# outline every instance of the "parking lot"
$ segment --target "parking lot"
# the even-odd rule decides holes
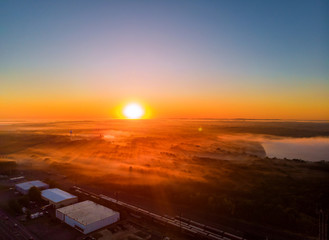
[[[21,197],[13,188],[14,184],[6,180],[1,180],[0,201],[0,240],[37,240],[47,239],[47,240],[70,239],[76,239],[82,236],[82,234],[57,220],[54,216],[55,209],[41,210],[41,205],[33,202],[29,204],[29,210],[31,214],[36,213],[43,213],[42,216],[32,219],[27,220],[24,214],[15,214],[8,207],[8,203],[10,200],[17,199]]]
[[[34,240],[38,240],[39,238],[37,237],[27,229],[21,223],[11,216],[6,213],[2,210],[0,210],[0,239],[7,240]]]

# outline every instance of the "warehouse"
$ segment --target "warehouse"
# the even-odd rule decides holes
[[[88,200],[78,203],[72,205],[57,209],[56,212],[56,217],[83,233],[87,234],[116,222],[120,219],[120,214],[108,208]]]
[[[15,186],[16,191],[17,191],[25,195],[28,194],[30,188],[35,187],[36,187],[41,190],[50,188],[49,187],[49,185],[41,181],[37,180],[34,181],[30,181],[17,184]]]
[[[57,188],[52,188],[54,189],[47,189],[42,191],[41,193],[42,199],[46,200],[56,208],[67,206],[71,204],[76,203],[78,200],[77,196],[75,196],[69,193]]]

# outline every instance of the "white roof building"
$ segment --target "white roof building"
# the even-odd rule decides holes
[[[66,206],[77,202],[78,200],[77,196],[71,194],[62,190],[57,188],[55,188],[51,189],[43,190],[41,193],[42,198],[47,201],[51,204],[56,208]]]
[[[49,185],[41,181],[37,180],[33,181],[31,181],[20,183],[15,185],[16,190],[21,193],[25,195],[28,194],[29,189],[33,187],[36,187],[40,189],[48,189],[49,187]]]
[[[56,217],[85,234],[87,234],[116,222],[121,218],[119,213],[101,205],[95,203],[91,201],[87,200],[82,202],[67,206],[56,210]]]

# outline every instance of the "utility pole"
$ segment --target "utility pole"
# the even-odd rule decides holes
[[[328,240],[328,212],[327,210],[324,214],[324,239],[327,240]]]
[[[328,212],[323,210],[324,209],[320,209],[319,214],[319,240],[328,240]]]

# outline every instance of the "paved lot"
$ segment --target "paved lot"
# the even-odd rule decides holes
[[[2,210],[0,210],[0,239],[3,240],[30,240],[28,239],[40,240],[35,235],[30,232],[18,221],[14,218],[7,214]]]

